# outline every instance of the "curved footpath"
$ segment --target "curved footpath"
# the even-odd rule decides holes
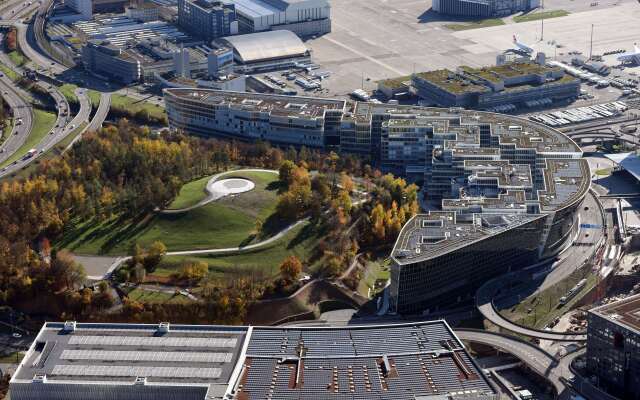
[[[205,198],[201,200],[195,205],[179,209],[165,209],[157,211],[163,214],[177,214],[187,212],[205,205],[226,196],[228,193],[222,193],[212,190],[213,184],[220,178],[229,174],[241,172],[266,172],[278,175],[278,171],[265,169],[236,169],[238,170],[225,171],[212,176],[207,183],[204,190],[206,194]]]

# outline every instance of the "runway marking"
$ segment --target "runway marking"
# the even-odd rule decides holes
[[[403,76],[408,74],[407,72],[399,70],[393,67],[386,63],[380,61],[362,52],[340,42],[334,39],[324,36],[322,38],[331,42],[331,43],[335,44],[360,56],[393,72],[399,75]]]

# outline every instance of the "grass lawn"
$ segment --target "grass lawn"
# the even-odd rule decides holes
[[[111,99],[111,103],[112,107],[116,108],[120,108],[128,111],[133,114],[137,113],[137,112],[145,109],[149,112],[150,117],[159,119],[165,117],[165,110],[163,107],[144,101],[137,100],[123,95],[113,93]]]
[[[578,302],[587,292],[595,286],[596,282],[596,276],[591,270],[591,266],[585,266],[578,270],[573,272],[570,276],[550,287],[540,292],[528,297],[515,306],[508,309],[500,310],[501,315],[510,320],[529,327],[540,329],[559,316],[572,309],[574,304]],[[563,296],[583,278],[587,278],[587,283],[578,294],[571,299],[567,304],[560,306],[559,301]]]
[[[194,262],[203,261],[209,265],[209,273],[211,277],[216,278],[228,277],[233,275],[246,276],[256,274],[268,278],[276,276],[279,272],[279,266],[284,259],[291,255],[297,256],[305,265],[306,270],[314,269],[310,257],[313,249],[319,237],[316,227],[307,222],[297,226],[280,239],[263,248],[229,255],[166,256],[153,275],[161,277],[169,277],[184,262]]]
[[[601,176],[608,176],[612,174],[613,168],[605,168],[601,169],[597,169],[595,172],[596,175]]]
[[[4,142],[10,135],[13,127],[13,123],[12,119],[8,118],[7,117],[4,121],[5,125],[2,131],[2,136],[0,139],[0,144],[4,143]]]
[[[567,11],[563,10],[554,10],[552,11],[540,12],[517,16],[513,18],[514,22],[518,23],[525,22],[561,17],[571,14]]]
[[[89,97],[93,108],[97,108],[100,102],[101,93],[95,90],[88,90],[88,95]]]
[[[32,130],[25,142],[15,153],[4,162],[1,166],[5,166],[10,164],[14,161],[24,156],[25,153],[30,149],[34,147],[48,134],[55,124],[57,117],[57,115],[53,113],[35,108],[33,108],[33,125]]]
[[[493,18],[491,19],[485,19],[476,21],[472,21],[461,23],[449,24],[445,25],[446,28],[455,31],[460,31],[472,29],[484,28],[488,27],[504,25],[506,23],[502,19],[498,18]]]
[[[7,66],[3,64],[0,64],[0,71],[1,71],[14,82],[20,79],[21,75],[13,70]]]
[[[128,298],[142,303],[179,303],[190,302],[189,299],[182,295],[175,295],[174,293],[170,293],[147,290],[139,288],[136,288],[128,294]]]
[[[8,56],[14,65],[19,66],[21,66],[25,64],[27,60],[24,56],[23,54],[16,50],[15,50],[8,53]]]
[[[364,271],[363,276],[359,282],[357,291],[365,297],[370,297],[380,290],[380,287],[376,287],[376,282],[380,282],[388,280],[390,277],[390,258],[385,258],[383,259],[375,259],[367,262],[366,267]]]
[[[277,199],[277,174],[265,172],[238,172],[229,173],[228,177],[244,177],[253,181],[256,186],[254,190],[231,197],[224,198],[187,212],[178,214],[156,214],[133,221],[116,218],[100,223],[94,221],[78,222],[73,228],[66,231],[58,245],[68,248],[79,254],[127,254],[135,241],[144,246],[158,240],[162,241],[170,251],[198,249],[234,247],[251,243],[259,239],[255,234],[256,218],[266,221],[274,212]]]
[[[5,364],[16,364],[20,363],[24,356],[24,352],[13,352],[13,353],[1,355],[0,358],[0,363]]]
[[[180,190],[178,195],[170,205],[168,209],[181,209],[195,205],[206,197],[205,188],[207,183],[212,176],[207,176],[185,184]]]
[[[57,88],[64,96],[69,103],[74,103],[74,104],[78,103],[78,99],[74,92],[78,87],[77,85],[73,84],[66,83],[61,86]]]

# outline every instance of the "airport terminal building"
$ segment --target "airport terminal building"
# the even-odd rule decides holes
[[[466,17],[498,17],[510,15],[519,12],[528,11],[536,8],[540,6],[540,0],[433,0],[432,9],[441,14]]]
[[[325,399],[348,400],[358,399],[379,400],[387,399],[402,400],[499,400],[498,391],[474,362],[462,343],[444,320],[401,324],[334,327],[246,327],[238,326],[117,324],[45,323],[11,379],[10,392],[12,400],[70,400],[79,399],[106,400],[244,400],[287,399],[306,400]]]
[[[521,118],[485,112],[369,103],[317,98],[191,89],[164,89],[170,127],[205,136],[221,136],[245,140],[262,140],[282,145],[304,146],[362,155],[384,170],[417,181],[422,181],[427,200],[439,205],[439,211],[417,216],[404,226],[392,252],[391,283],[391,310],[402,313],[418,313],[428,307],[455,301],[460,293],[472,294],[485,281],[500,274],[532,264],[541,259],[554,256],[571,244],[579,231],[579,211],[590,185],[589,167],[578,145],[565,135],[551,128]]]

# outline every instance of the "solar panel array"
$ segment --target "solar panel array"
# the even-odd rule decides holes
[[[71,350],[67,349],[62,352],[60,359],[65,360],[85,360],[108,361],[126,361],[165,362],[214,363],[227,363],[231,362],[233,357],[232,353],[200,352],[168,352],[146,351],[125,351],[103,350]]]
[[[119,366],[115,365],[111,366],[99,365],[74,365],[56,365],[50,374],[54,376],[98,377],[137,377],[174,378],[188,378],[215,379],[221,376],[222,370],[218,368],[175,367],[135,366]]]
[[[240,382],[238,398],[250,400],[257,399],[308,400],[330,398],[338,400],[413,399],[418,396],[434,397],[447,396],[452,393],[463,394],[478,399],[495,400],[497,395],[475,366],[448,327],[441,322],[410,325],[336,329],[266,328],[253,328],[243,372]],[[388,372],[383,365],[383,356],[387,356],[392,370]],[[300,378],[296,384],[295,375]]]
[[[391,357],[390,361],[398,374],[394,376],[384,374],[376,358],[358,358],[312,359],[304,360],[304,367],[300,374],[301,380],[297,387],[292,387],[291,383],[296,370],[296,363],[280,363],[276,358],[254,358],[247,361],[246,374],[239,389],[244,399],[312,400],[322,398],[341,400],[390,399],[413,399],[420,396],[446,396],[450,393],[462,393],[475,395],[474,399],[495,399],[496,395],[487,382],[478,376],[468,379],[461,378],[460,371],[450,356],[439,357],[435,359],[413,355]],[[466,357],[465,362],[470,366],[470,360]]]
[[[254,328],[247,352],[248,356],[283,355],[297,355],[301,345],[306,349],[305,357],[322,357],[328,354],[335,356],[353,356],[391,354],[412,353],[446,350],[442,343],[448,341],[453,344],[454,349],[460,347],[444,324],[438,323],[418,325],[360,329],[321,329],[317,330],[301,329],[268,329]]]
[[[69,345],[83,345],[116,346],[173,347],[200,347],[223,348],[234,348],[237,343],[237,338],[225,338],[215,337],[211,338],[205,337],[187,337],[165,336],[156,337],[144,336],[85,336],[80,335],[69,338]]]

